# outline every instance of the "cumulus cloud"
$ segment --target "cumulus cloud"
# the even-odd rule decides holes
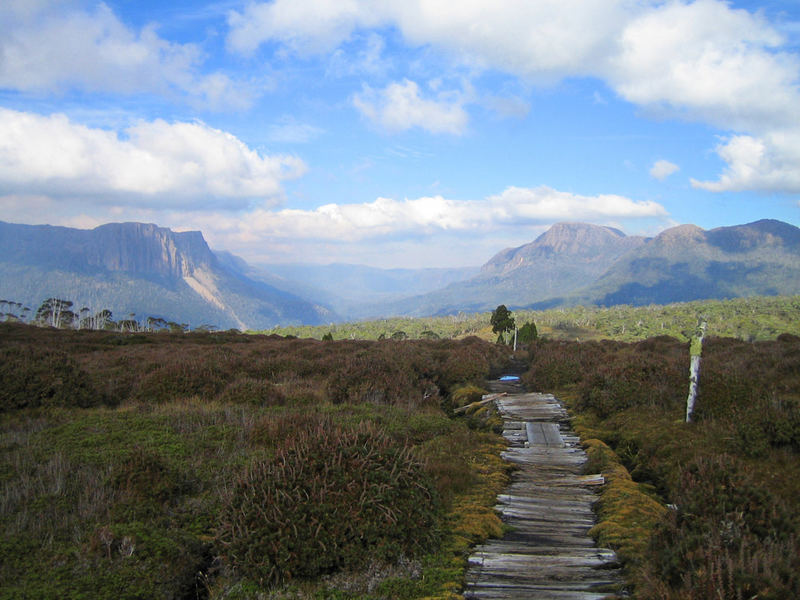
[[[443,4],[435,0],[399,0],[376,3],[369,0],[354,0],[322,4],[313,0],[276,0],[269,3],[252,3],[241,13],[231,12],[228,42],[233,50],[250,51],[267,42],[279,42],[296,49],[321,52],[333,49],[359,29],[387,25],[395,25],[410,44],[437,46],[472,66],[497,69],[531,79],[589,76],[602,77],[624,98],[641,105],[670,106],[690,117],[737,126],[776,120],[789,123],[797,114],[798,57],[779,50],[784,38],[759,15],[731,8],[727,2],[711,0],[653,2],[618,0],[577,0],[568,5],[559,0],[505,0]]]
[[[742,156],[740,147],[746,139],[719,147],[720,156],[730,163],[718,182],[700,185],[708,189],[758,189],[762,184],[785,191],[800,192],[792,173],[800,171],[796,144],[800,120],[800,60],[779,30],[769,24],[762,14],[735,8],[723,0],[639,0],[576,0],[567,4],[560,0],[505,0],[447,3],[432,0],[355,0],[321,3],[311,0],[277,0],[267,3],[254,3],[230,15],[228,44],[232,50],[247,53],[268,42],[307,53],[331,51],[361,29],[395,27],[409,44],[438,50],[473,69],[497,69],[532,82],[555,82],[568,77],[596,77],[606,82],[620,97],[659,115],[703,122],[745,136],[764,146],[761,160]],[[364,101],[359,108],[375,121],[401,129],[388,115],[384,123],[380,100],[389,88]],[[395,84],[391,91],[415,99],[409,85]],[[742,172],[754,168],[760,171],[743,179]]]
[[[660,181],[662,181],[679,170],[679,166],[667,160],[659,159],[653,164],[649,172],[651,176]]]
[[[316,262],[345,261],[389,268],[393,267],[432,266],[432,258],[437,256],[433,266],[464,266],[481,264],[500,248],[528,243],[554,222],[565,220],[597,222],[621,227],[624,222],[640,229],[670,222],[665,209],[655,202],[641,202],[615,195],[588,196],[555,190],[547,187],[530,188],[510,187],[500,193],[480,200],[458,200],[437,196],[399,200],[383,197],[367,203],[330,204],[309,210],[291,209],[271,210],[259,208],[248,212],[245,219],[236,216],[194,212],[180,216],[186,226],[202,230],[213,246],[233,251],[254,262],[279,262],[296,261],[298,256],[307,261]]]
[[[150,93],[179,98],[214,109],[223,108],[246,108],[252,104],[256,93],[248,86],[234,80],[220,72],[204,74],[199,71],[205,56],[197,45],[168,42],[159,36],[154,26],[147,26],[137,31],[123,24],[108,6],[102,3],[91,11],[39,2],[31,4],[24,12],[15,2],[0,10],[0,88],[29,92],[59,92],[72,89],[93,92],[108,92],[126,94]]]
[[[233,135],[198,122],[141,121],[120,132],[91,128],[73,122],[63,114],[44,116],[0,108],[0,189],[7,192],[20,191],[31,194],[96,196],[100,202],[131,202],[163,206],[191,206],[198,203],[208,203],[227,210],[246,207],[250,199],[274,200],[282,194],[281,181],[302,175],[306,165],[297,157],[261,155]]]
[[[733,10],[725,3],[714,0],[698,0],[693,3],[669,2],[632,20],[623,30],[619,50],[608,60],[607,77],[623,97],[637,104],[659,108],[727,128],[757,128],[795,123],[800,113],[797,85],[800,63],[796,55],[778,50],[784,39],[760,17],[742,10]]]
[[[692,179],[693,186],[715,192],[748,190],[795,193],[800,193],[800,128],[793,131],[771,133],[762,138],[744,135],[732,136],[717,147],[717,153],[728,165],[717,181],[699,181]]]
[[[492,2],[443,3],[436,0],[399,0],[379,2],[360,0],[321,3],[314,0],[275,0],[274,2],[249,4],[242,12],[232,12],[229,18],[230,32],[227,43],[235,52],[250,53],[263,43],[279,42],[298,52],[327,52],[351,36],[354,30],[390,25],[397,26],[410,43],[420,45],[435,44],[477,66],[497,67],[537,78],[550,71],[558,74],[584,72],[598,55],[603,55],[628,2],[624,0],[579,0],[567,6],[559,0],[541,0],[535,3],[522,0],[496,0]]]
[[[426,99],[421,96],[418,84],[407,79],[402,82],[393,82],[382,90],[375,90],[365,85],[363,91],[353,97],[353,105],[368,119],[387,131],[396,132],[418,127],[433,133],[461,134],[466,129],[468,118],[461,102],[459,93],[447,92],[438,92],[435,99]]]
[[[307,238],[351,241],[392,236],[426,235],[450,232],[472,232],[479,233],[500,228],[533,225],[563,220],[615,220],[659,218],[668,215],[662,205],[651,201],[636,201],[617,195],[585,196],[556,190],[544,186],[536,188],[509,187],[501,193],[482,200],[454,200],[438,196],[399,200],[380,197],[373,202],[358,204],[327,204],[312,210],[285,209],[276,211],[268,210],[257,210],[241,223],[240,232],[254,239],[268,237],[299,239]]]
[[[320,2],[309,0],[278,0],[277,2],[261,3],[249,3],[242,12],[230,11],[228,20],[231,29],[226,42],[231,50],[250,55],[263,43],[274,40],[280,41],[294,50],[304,54],[331,50],[348,37],[355,27],[371,27],[379,24],[384,20],[379,6],[371,7],[372,3],[355,0]]]

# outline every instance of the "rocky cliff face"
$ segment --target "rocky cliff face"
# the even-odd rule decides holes
[[[151,224],[137,223],[114,223],[100,226],[91,230],[85,230],[62,227],[21,225],[0,223],[0,255],[11,262],[82,271],[102,270],[135,274],[157,275],[168,278],[182,278],[201,266],[214,266],[216,259],[199,231],[180,233]]]
[[[196,270],[202,267],[209,268],[215,265],[216,259],[199,231],[177,232],[151,224],[135,223],[103,225],[92,231],[93,235],[88,238],[84,251],[88,264],[112,271],[120,271],[142,274],[156,274],[170,278],[183,278],[191,275]]]
[[[107,308],[113,311],[163,317],[182,322],[211,324],[227,328],[268,328],[278,324],[316,323],[331,320],[332,316],[327,310],[261,282],[253,281],[222,263],[210,249],[200,232],[177,232],[151,224],[137,223],[112,223],[88,231],[62,227],[20,225],[0,223],[0,294],[18,301],[36,305],[48,297],[60,297],[88,306]]]
[[[179,279],[191,274],[196,268],[213,266],[216,259],[199,231],[178,233],[152,224],[137,223],[112,223],[89,230],[84,230],[61,227],[0,224],[0,248],[5,256],[17,262],[77,270],[122,272]]]

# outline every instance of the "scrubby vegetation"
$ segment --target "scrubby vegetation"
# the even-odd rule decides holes
[[[131,332],[61,329],[0,322],[0,590],[0,598],[451,598],[457,596],[470,545],[503,531],[492,505],[507,479],[491,407],[477,405],[456,418],[452,410],[480,399],[484,378],[509,366],[510,349],[466,334],[477,333],[493,341],[489,316],[464,316],[325,328],[326,341],[230,332]],[[539,334],[522,353],[530,363],[523,379],[531,390],[553,391],[567,400],[590,457],[590,468],[606,475],[593,536],[618,550],[637,598],[800,598],[800,298],[769,298],[642,308],[582,309],[513,314]],[[688,335],[700,312],[709,322],[693,423],[683,422],[688,382]],[[358,331],[383,340],[347,339]]]
[[[638,597],[672,599],[731,598],[800,598],[800,396],[800,338],[783,333],[776,341],[751,343],[729,338],[710,338],[705,344],[694,423],[683,422],[688,388],[688,344],[666,336],[635,343],[539,341],[531,346],[531,367],[524,379],[532,389],[560,390],[577,416],[576,427],[586,442],[593,468],[604,471],[608,478],[599,507],[602,522],[593,530],[600,542],[619,549]]]
[[[620,341],[638,341],[657,336],[667,335],[684,341],[688,340],[696,328],[698,315],[704,315],[708,323],[709,330],[719,337],[733,337],[747,341],[773,340],[782,333],[800,334],[800,296],[775,296],[702,301],[638,307],[621,305],[606,308],[581,306],[537,311],[516,309],[513,313],[521,334],[534,332],[549,339],[578,340],[614,339]],[[460,313],[456,315],[419,318],[397,318],[313,327],[282,327],[264,332],[320,339],[327,334],[332,339],[371,339],[388,338],[399,332],[412,339],[421,339],[432,334],[441,338],[459,338],[473,335],[489,341],[495,341],[498,335],[492,331],[491,313],[470,314]],[[525,323],[535,323],[535,329],[523,332]]]
[[[469,545],[501,529],[491,507],[505,477],[495,436],[469,427],[467,421],[449,418],[450,393],[466,385],[478,385],[507,359],[507,350],[474,338],[458,341],[327,342],[225,333],[130,333],[64,330],[0,323],[0,464],[0,598],[136,598],[381,597],[447,597],[459,589]]]

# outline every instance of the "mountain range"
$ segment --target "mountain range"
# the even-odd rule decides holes
[[[250,279],[230,267],[211,250],[200,232],[175,232],[152,224],[132,223],[114,223],[87,230],[42,225],[32,226],[0,222],[0,296],[35,308],[47,297],[57,297],[94,310],[109,309],[118,319],[134,313],[140,318],[151,316],[196,326],[207,324],[222,328],[267,328],[282,324],[318,324],[336,318],[328,309],[260,281]]]
[[[458,310],[471,311],[490,311],[502,302],[510,308],[530,308],[539,309],[578,304],[607,306],[620,304],[643,305],[761,295],[800,294],[800,228],[777,220],[762,220],[749,224],[705,230],[693,225],[683,225],[671,228],[652,238],[629,236],[613,228],[580,223],[560,223],[553,226],[531,243],[502,251],[490,259],[474,277],[428,294],[406,299],[389,307],[392,313],[412,315],[447,314]]]
[[[545,308],[566,305],[660,304],[701,299],[800,293],[800,228],[780,221],[762,220],[749,224],[705,230],[691,224],[673,227],[652,238],[629,236],[614,228],[580,223],[558,223],[530,243],[498,252],[479,269],[378,269],[357,265],[252,265],[227,251],[212,252],[200,232],[176,232],[150,224],[117,222],[90,230],[0,223],[0,296],[34,306],[49,296],[73,300],[77,306],[111,309],[117,315],[153,316],[198,325],[206,322],[222,328],[261,329],[290,324],[318,324],[340,320],[402,315],[418,316],[491,310],[501,303],[513,308]]]

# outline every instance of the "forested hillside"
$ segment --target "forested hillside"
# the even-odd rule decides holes
[[[702,316],[707,320],[711,334],[722,337],[733,337],[749,341],[774,339],[781,333],[800,335],[800,296],[778,296],[746,298],[722,301],[715,300],[636,307],[623,305],[606,308],[581,306],[537,311],[525,310],[513,310],[518,327],[530,322],[535,323],[540,334],[547,338],[570,340],[613,339],[623,341],[633,341],[661,335],[669,335],[681,340],[688,340],[696,328],[698,318]],[[280,327],[267,332],[320,339],[329,332],[334,339],[373,339],[397,337],[422,338],[457,338],[474,335],[493,342],[496,338],[490,324],[490,312],[437,317],[417,318],[398,318],[311,327]]]

